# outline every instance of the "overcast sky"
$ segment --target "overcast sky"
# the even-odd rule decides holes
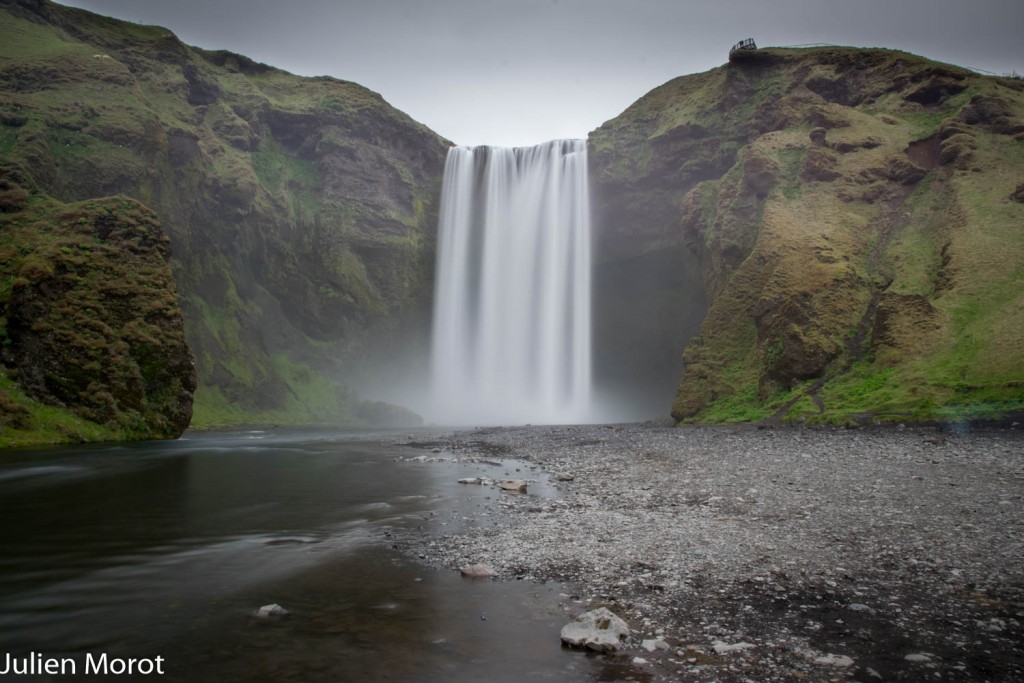
[[[704,71],[724,63],[731,44],[751,36],[762,46],[820,43],[897,48],[942,61],[998,73],[1024,72],[1024,0],[405,0],[69,0],[64,3],[127,20],[170,27],[184,42],[210,49],[228,49],[300,75],[329,75],[364,85],[433,130],[459,144],[529,145],[560,137],[581,137],[616,115],[649,90],[677,76]]]

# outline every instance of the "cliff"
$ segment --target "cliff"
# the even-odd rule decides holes
[[[613,264],[671,252],[675,269],[700,273],[687,284],[678,272],[639,287],[631,296],[637,308],[667,299],[676,303],[672,326],[693,336],[685,346],[685,367],[671,414],[677,421],[800,420],[840,423],[870,420],[957,419],[1021,408],[1024,395],[1024,159],[1024,81],[989,77],[898,51],[829,47],[806,49],[761,49],[708,72],[676,79],[651,92],[590,136],[595,194],[599,195],[601,260]],[[665,333],[662,321],[649,314],[628,334],[643,338]],[[707,307],[679,305],[696,285]]]
[[[189,425],[196,379],[193,357],[186,343],[182,316],[169,264],[170,244],[153,212],[132,199],[115,197],[64,204],[42,196],[26,174],[0,165],[0,359],[5,369],[0,388],[0,446],[45,441],[112,440],[178,437]]]
[[[64,204],[121,195],[152,209],[170,240],[174,281],[181,296],[187,340],[194,353],[198,377],[193,425],[300,423],[358,424],[364,421],[354,387],[371,368],[386,367],[398,375],[408,369],[427,344],[437,200],[447,143],[362,86],[328,77],[301,78],[238,55],[188,47],[165,29],[118,21],[41,0],[0,0],[0,161],[20,169],[45,194]]]
[[[192,425],[409,422],[416,417],[390,405],[359,400],[356,389],[370,377],[405,380],[425,366],[438,198],[447,142],[360,86],[328,77],[302,78],[234,54],[187,47],[166,29],[130,24],[39,0],[0,0],[0,207],[5,238],[0,256],[1,407],[6,425],[37,425],[50,408],[64,413],[63,439],[175,435],[186,422],[193,379],[174,322],[181,319],[197,372]],[[1024,82],[985,76],[897,51],[830,47],[741,52],[726,66],[665,83],[593,133],[589,141],[595,219],[595,354],[599,388],[622,399],[615,416],[646,417],[672,407],[676,421],[801,420],[833,422],[959,418],[1020,408],[1024,394],[1024,287]],[[158,287],[169,253],[173,285]],[[90,291],[123,294],[117,306]],[[107,364],[120,368],[116,377],[95,374]]]

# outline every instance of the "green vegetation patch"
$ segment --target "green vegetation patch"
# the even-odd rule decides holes
[[[0,449],[43,444],[116,441],[126,440],[130,436],[120,429],[114,429],[85,419],[66,408],[44,404],[25,395],[18,384],[0,371]]]
[[[115,434],[125,438],[158,438],[176,436],[188,425],[195,379],[192,358],[185,343],[182,318],[168,264],[169,243],[153,213],[133,200],[115,197],[66,205],[41,198],[0,215],[0,228],[7,241],[0,255],[2,342],[5,346],[6,376],[18,384],[21,392],[40,405],[30,408],[35,416],[25,427],[43,429],[42,440],[55,439],[52,425],[68,412],[99,427],[84,431],[78,421],[68,428],[66,439],[107,438]],[[0,183],[10,190],[28,184],[22,171],[3,168]],[[43,406],[64,406],[60,411],[43,411]]]

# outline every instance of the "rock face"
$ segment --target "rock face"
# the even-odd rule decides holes
[[[331,78],[301,78],[235,54],[205,51],[185,45],[166,29],[129,24],[40,0],[0,1],[0,153],[5,164],[18,166],[48,195],[67,203],[120,194],[154,210],[173,247],[173,273],[181,299],[188,342],[195,354],[199,380],[194,425],[238,423],[361,423],[355,386],[384,369],[400,380],[427,342],[437,200],[447,143],[363,87]],[[17,193],[0,190],[0,208],[19,204]]]
[[[606,608],[603,607],[584,613],[562,628],[560,637],[562,642],[569,646],[583,648],[604,653],[613,653],[622,648],[630,636],[630,630],[627,624],[622,619]]]
[[[684,366],[672,413],[676,421],[797,420],[845,422],[869,419],[936,419],[1019,406],[1024,396],[1023,300],[1018,278],[1024,263],[1024,208],[1017,197],[1024,172],[1024,84],[1018,79],[986,77],[897,51],[844,48],[762,49],[726,66],[668,82],[592,133],[590,147],[598,220],[598,285],[614,289],[612,271],[631,276],[597,317],[605,321],[598,344],[617,367],[633,367],[650,357],[664,376],[677,370],[649,345],[686,334]],[[622,331],[622,308],[633,310],[637,318]],[[643,262],[647,278],[623,265]],[[669,262],[660,272],[652,264],[660,255]]]
[[[6,443],[20,443],[24,434],[43,427],[34,407],[40,404],[65,410],[78,418],[101,426],[100,438],[175,438],[189,425],[196,379],[193,357],[185,341],[184,325],[170,266],[170,243],[154,213],[134,200],[118,197],[63,204],[38,195],[29,177],[16,169],[0,167],[0,185],[8,201],[0,219],[0,277],[8,284],[0,293],[0,319],[4,324],[0,357],[7,377],[14,380],[6,390],[38,403],[6,401],[0,408],[0,417],[15,434],[4,433]],[[90,438],[70,425],[60,437],[73,440]]]
[[[422,426],[423,418],[409,409],[382,401],[361,401],[355,414],[366,421],[370,426],[391,428],[400,427],[413,427]]]

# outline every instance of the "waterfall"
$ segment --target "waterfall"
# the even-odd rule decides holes
[[[591,258],[586,143],[582,140],[558,140],[527,148],[451,147],[446,162],[440,211],[432,354],[432,405],[427,417],[442,424],[572,423],[588,420],[591,396]]]

